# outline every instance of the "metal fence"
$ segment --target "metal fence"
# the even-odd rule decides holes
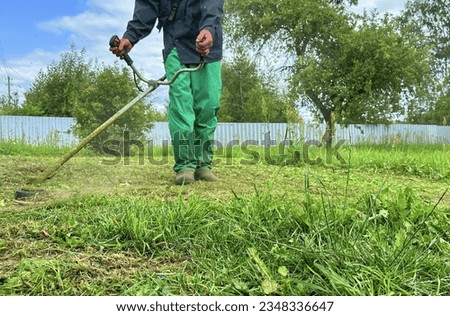
[[[78,139],[72,134],[71,129],[75,122],[74,118],[48,117],[26,116],[0,116],[0,140],[19,141],[34,145],[47,144],[58,146],[71,146],[77,143]]]
[[[310,141],[321,141],[325,128],[324,124],[314,124],[300,125],[280,123],[219,123],[215,135],[216,145],[227,146],[237,145],[246,142],[253,145],[265,145],[278,143],[287,140],[303,142]],[[395,142],[400,143],[408,143],[429,144],[450,143],[450,126],[394,124],[395,125],[362,125],[336,126],[334,141],[344,140],[351,144],[366,143],[383,144]],[[50,144],[56,146],[74,146],[79,140],[71,133],[71,129],[76,120],[70,118],[38,117],[20,116],[0,116],[0,141],[19,141],[35,145],[44,144]],[[155,122],[153,128],[147,135],[148,140],[158,147],[165,141],[171,141],[167,122]]]

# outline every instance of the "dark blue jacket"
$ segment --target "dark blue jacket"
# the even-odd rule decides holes
[[[200,57],[196,50],[195,41],[201,29],[208,29],[213,34],[213,46],[205,60],[207,62],[211,62],[221,60],[223,40],[222,31],[222,21],[224,0],[136,0],[133,18],[128,24],[127,29],[123,37],[129,39],[134,46],[137,42],[150,34],[158,20],[157,29],[163,29],[164,41],[164,46],[163,55],[164,61],[173,48],[177,49],[180,59],[183,64],[194,64],[199,62]],[[176,14],[172,20],[168,19],[173,11],[173,3],[178,2]]]

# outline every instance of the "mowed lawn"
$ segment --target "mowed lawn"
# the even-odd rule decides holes
[[[450,193],[445,193],[450,186],[450,147],[446,145],[421,146],[415,145],[360,146],[340,148],[340,159],[326,155],[322,149],[312,149],[307,160],[302,147],[296,156],[291,148],[280,154],[259,149],[234,152],[219,151],[215,171],[222,181],[217,183],[199,182],[183,187],[173,185],[172,157],[147,156],[116,160],[111,157],[99,157],[86,152],[72,159],[58,171],[54,177],[39,185],[28,184],[30,177],[35,177],[64,154],[64,150],[28,147],[3,142],[0,152],[0,295],[339,295],[450,295]],[[44,191],[34,199],[15,201],[13,193],[22,188]]]

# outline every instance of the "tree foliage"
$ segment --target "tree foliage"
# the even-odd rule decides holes
[[[434,72],[444,79],[448,76],[450,57],[450,0],[409,0],[403,13],[401,19],[403,24],[412,26],[416,36],[422,36],[422,43],[430,48],[434,59]]]
[[[111,117],[129,102],[137,96],[137,91],[131,79],[128,69],[115,66],[107,66],[99,70],[98,74],[93,77],[89,84],[79,95],[74,105],[72,113],[77,122],[74,128],[75,134],[81,137],[85,137],[104,122]],[[125,130],[130,133],[130,140],[143,139],[144,133],[152,128],[153,112],[150,105],[141,101],[128,110],[114,125],[106,130],[90,143],[91,148],[99,152],[103,152],[106,140],[113,140],[123,142],[128,140],[122,136]]]
[[[63,53],[60,60],[49,65],[46,71],[40,71],[30,90],[26,93],[25,104],[22,111],[31,114],[50,116],[67,116],[74,117],[77,122],[74,128],[74,133],[80,137],[85,137],[138,95],[138,91],[133,82],[130,73],[127,68],[121,68],[117,66],[104,66],[85,61],[85,50],[77,51],[73,45],[70,51]],[[102,153],[106,140],[124,141],[123,132],[129,130],[132,140],[143,138],[144,133],[152,127],[153,112],[151,108],[151,104],[141,101],[130,109],[118,120],[90,143],[90,147],[96,151]],[[121,149],[117,148],[116,153]]]
[[[41,69],[30,89],[25,94],[25,100],[24,109],[29,112],[38,115],[66,117],[72,116],[73,108],[74,104],[78,101],[80,92],[85,90],[93,76],[91,63],[86,62],[84,50],[78,51],[72,44],[70,51],[63,53],[58,62],[52,62],[45,71]]]
[[[415,107],[410,110],[408,118],[410,122],[422,124],[446,125],[450,125],[450,89],[447,88],[450,86],[450,77],[447,77],[441,86],[446,87],[445,91],[442,91],[436,96],[429,94],[419,99],[412,103]]]
[[[403,25],[410,27],[411,30],[420,41],[420,45],[428,49],[432,57],[431,64],[432,80],[430,80],[423,94],[411,105],[409,113],[409,121],[416,123],[422,123],[444,125],[448,124],[449,120],[450,106],[449,98],[450,92],[450,72],[450,0],[409,0],[403,13],[400,19]]]
[[[5,95],[1,95],[0,98],[0,115],[21,115],[22,113],[21,108],[19,105],[19,100],[18,93],[16,92],[12,92],[10,96]]]
[[[292,60],[288,73],[292,91],[305,101],[317,115],[327,123],[327,130],[325,134],[327,145],[331,146],[334,119],[341,123],[372,123],[385,122],[393,112],[400,110],[399,102],[402,93],[408,89],[413,93],[413,88],[424,76],[427,68],[424,51],[416,47],[413,37],[405,36],[395,21],[388,17],[380,18],[368,15],[356,16],[346,12],[345,4],[354,4],[355,1],[299,0],[229,0],[226,7],[230,16],[227,28],[232,31],[234,41],[243,41],[254,45],[275,47]]]
[[[221,105],[221,109],[219,112],[219,120],[225,122],[287,122],[286,109],[288,105],[287,98],[277,91],[277,85],[274,79],[269,77],[264,77],[258,70],[256,63],[251,61],[249,58],[241,53],[238,53],[236,57],[230,62],[224,62],[222,68],[223,85]]]

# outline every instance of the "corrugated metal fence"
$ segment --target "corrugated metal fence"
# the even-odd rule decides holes
[[[314,125],[297,125],[281,123],[219,123],[215,135],[217,145],[228,146],[240,144],[245,142],[255,145],[264,145],[278,143],[286,140],[290,140],[303,142],[308,141],[320,141],[326,126],[322,124]],[[344,140],[352,144],[361,143],[371,143],[382,144],[395,142],[432,144],[441,143],[450,143],[450,126],[418,125],[396,124],[394,125],[364,125],[336,126],[335,141]],[[16,140],[36,145],[41,144],[51,144],[57,146],[74,146],[79,140],[70,132],[75,120],[71,118],[36,117],[20,116],[0,116],[0,140]],[[165,141],[171,141],[167,123],[163,122],[155,122],[152,131],[148,133],[148,139],[153,140],[153,144],[159,146]]]
[[[75,120],[72,118],[50,117],[20,116],[0,116],[0,140],[7,140],[22,141],[34,145],[45,144],[49,144],[57,146],[71,146],[77,143],[78,139],[71,132],[71,127],[75,124]]]

